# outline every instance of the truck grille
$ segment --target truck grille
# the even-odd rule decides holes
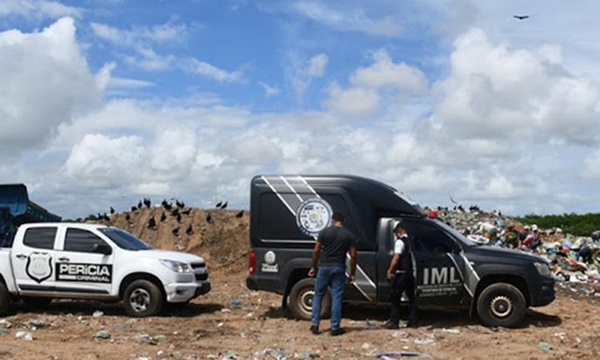
[[[206,273],[202,274],[195,274],[195,279],[198,281],[204,281],[208,280],[208,274]]]

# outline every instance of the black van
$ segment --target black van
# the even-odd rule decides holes
[[[471,314],[476,313],[484,325],[514,327],[521,323],[528,307],[544,306],[554,301],[554,282],[548,263],[541,257],[519,251],[496,248],[477,244],[436,218],[435,213],[425,213],[419,205],[395,189],[381,182],[357,176],[339,175],[259,175],[252,178],[250,212],[250,273],[246,281],[248,289],[270,291],[283,295],[282,306],[287,307],[300,319],[310,319],[315,281],[307,275],[311,265],[311,256],[317,234],[329,225],[333,211],[338,211],[345,215],[345,226],[356,235],[358,252],[355,284],[347,285],[344,301],[355,303],[388,303],[391,285],[386,278],[386,272],[392,257],[394,238],[392,230],[400,220],[407,229],[413,250],[417,291],[420,305],[461,305],[469,308]],[[326,295],[324,303],[331,299]],[[324,311],[330,307],[324,304]]]

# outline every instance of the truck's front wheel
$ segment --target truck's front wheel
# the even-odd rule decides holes
[[[153,283],[147,280],[140,279],[134,281],[128,285],[124,292],[123,301],[124,308],[127,314],[134,317],[145,317],[157,315],[161,311],[164,304],[163,294],[159,288]]]
[[[292,288],[289,295],[290,303],[289,303],[292,313],[297,317],[304,320],[310,320],[312,316],[312,306],[315,290],[314,291],[315,284],[315,280],[311,278],[307,278],[299,281]],[[323,297],[321,312],[321,317],[326,318],[330,316],[331,296],[328,290]]]
[[[526,302],[524,296],[518,288],[508,283],[496,283],[488,286],[482,291],[477,301],[477,312],[480,319],[484,325],[488,326],[515,327],[521,324],[524,318],[526,311]]]
[[[0,281],[0,316],[3,316],[8,314],[10,310],[11,306],[11,300],[10,295],[4,283]]]

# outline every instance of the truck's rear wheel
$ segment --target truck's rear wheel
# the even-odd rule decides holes
[[[518,288],[508,283],[498,283],[487,286],[481,293],[477,301],[477,312],[480,319],[485,326],[515,327],[521,324],[525,316],[526,310],[526,302],[524,296]]]
[[[153,283],[147,280],[139,279],[141,280],[136,280],[129,284],[125,290],[123,298],[123,305],[127,314],[134,317],[145,317],[157,315],[161,311],[164,304],[164,299],[161,290]]]
[[[52,301],[52,298],[38,297],[23,297],[22,299],[25,304],[29,309],[34,310],[42,310],[46,308]]]
[[[312,306],[315,290],[314,291],[315,284],[315,280],[311,278],[307,278],[299,281],[292,288],[289,295],[290,307],[293,314],[297,317],[304,320],[310,320],[312,316]],[[328,290],[323,297],[321,312],[321,318],[326,318],[330,316],[331,298],[330,292]]]
[[[10,295],[4,283],[0,281],[0,316],[3,316],[8,314],[10,310],[11,306],[11,300]]]

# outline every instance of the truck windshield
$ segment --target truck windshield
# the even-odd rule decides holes
[[[447,231],[453,237],[463,245],[470,246],[475,246],[480,245],[464,236],[458,231],[452,227],[448,225],[442,221],[438,219],[437,218],[437,223]]]
[[[108,237],[119,247],[126,250],[151,250],[152,248],[141,240],[137,238],[131,234],[123,230],[115,228],[100,228],[98,230]]]

